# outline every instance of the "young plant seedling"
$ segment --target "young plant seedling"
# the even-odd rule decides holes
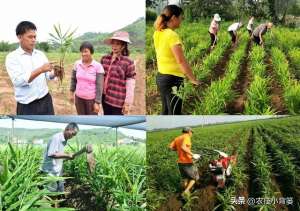
[[[50,37],[51,35],[51,40],[50,40],[54,46],[58,47],[60,56],[59,61],[59,65],[55,65],[54,68],[54,73],[59,79],[62,84],[65,72],[64,67],[64,63],[65,57],[67,53],[70,49],[73,43],[74,35],[75,31],[76,33],[77,28],[73,30],[69,27],[69,29],[65,32],[62,31],[60,24],[58,24],[53,26],[54,28],[55,33],[49,33]]]

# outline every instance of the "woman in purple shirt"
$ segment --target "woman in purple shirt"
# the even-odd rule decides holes
[[[80,47],[81,56],[81,60],[76,61],[74,67],[72,74],[71,80],[70,95],[70,99],[73,103],[75,101],[76,110],[79,115],[97,115],[100,110],[102,98],[103,85],[104,71],[102,65],[98,62],[94,60],[92,56],[94,52],[94,49],[92,44],[88,42],[83,42]]]

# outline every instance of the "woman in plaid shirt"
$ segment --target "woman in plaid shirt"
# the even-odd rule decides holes
[[[136,76],[134,61],[128,58],[129,54],[128,43],[131,43],[129,38],[129,34],[123,31],[119,31],[114,33],[112,37],[104,41],[106,44],[111,45],[112,51],[111,53],[102,57],[100,62],[103,67],[105,72],[104,81],[104,85],[102,101],[103,110],[105,115],[120,115],[129,114],[130,107],[133,103],[135,83],[135,74]]]

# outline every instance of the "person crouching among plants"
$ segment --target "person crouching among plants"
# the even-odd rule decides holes
[[[130,108],[133,103],[134,96],[135,82],[135,78],[136,74],[134,61],[129,58],[129,53],[128,46],[131,42],[129,38],[129,34],[124,31],[115,32],[111,38],[104,40],[104,43],[111,46],[111,53],[102,57],[100,63],[103,65],[105,73],[104,78],[104,85],[102,101],[103,110],[105,115],[120,115],[129,114]]]
[[[242,22],[238,22],[231,24],[228,28],[228,33],[230,34],[232,43],[232,46],[236,46],[238,39],[238,32],[237,32],[242,26]]]
[[[66,145],[68,140],[69,140],[73,137],[78,133],[79,129],[78,125],[75,123],[69,123],[63,132],[60,132],[53,135],[47,145],[47,147],[44,153],[43,164],[42,162],[41,172],[46,174],[50,176],[63,176],[63,161],[66,160],[70,159],[74,159],[74,158],[73,154],[64,152],[64,148]],[[56,181],[58,182],[54,182],[47,185],[47,189],[50,191],[55,192],[64,192],[64,181]]]
[[[76,61],[74,67],[72,74],[71,80],[70,91],[70,101],[73,102],[75,101],[75,105],[78,115],[97,115],[101,109],[102,98],[102,94],[104,81],[104,70],[101,64],[93,59],[94,47],[90,42],[83,42],[80,47],[81,56],[81,60]]]
[[[216,13],[213,18],[210,24],[208,32],[209,32],[211,40],[210,47],[211,51],[214,48],[217,43],[217,35],[220,27],[219,26],[219,22],[221,21],[221,17]]]
[[[179,36],[174,30],[179,28],[183,19],[183,9],[175,5],[169,5],[164,8],[162,13],[157,18],[154,24],[155,31],[153,35],[154,45],[156,53],[158,72],[156,79],[156,83],[161,96],[162,106],[162,115],[180,115],[182,108],[182,99],[173,92],[174,89],[179,90],[183,86],[184,78],[187,77],[193,85],[199,85],[200,83],[195,77],[189,64],[184,55],[183,44]]]
[[[169,146],[170,150],[177,151],[178,157],[178,161],[177,159],[178,166],[183,182],[184,190],[182,194],[181,193],[182,197],[186,197],[190,195],[190,191],[196,182],[197,181],[199,180],[199,176],[197,168],[194,167],[193,163],[193,159],[199,160],[200,156],[199,154],[193,154],[191,151],[191,139],[193,132],[191,128],[189,127],[185,127],[182,131],[183,134],[177,137],[173,140]]]
[[[252,39],[256,44],[262,46],[263,48],[264,44],[263,39],[262,40],[263,35],[273,27],[273,23],[271,22],[266,22],[268,23],[261,24],[255,28],[252,34]]]

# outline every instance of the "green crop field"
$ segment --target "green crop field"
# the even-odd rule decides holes
[[[1,145],[0,154],[0,210],[12,211],[13,210],[119,210],[144,210],[146,205],[145,180],[145,146],[141,145],[135,146],[121,146],[116,148],[97,144],[93,144],[93,151],[96,161],[96,166],[94,172],[89,173],[85,155],[64,162],[64,179],[66,179],[65,188],[66,194],[49,192],[44,186],[50,181],[55,181],[63,179],[54,177],[44,176],[39,173],[39,170],[44,149],[40,146],[28,145],[10,145]],[[66,146],[67,152],[74,152],[82,147],[81,143],[75,141],[70,147]],[[60,199],[59,204],[59,208],[54,208],[54,204],[58,203],[58,198]]]
[[[183,42],[185,55],[192,68],[194,75],[203,83],[199,86],[195,87],[186,80],[183,87],[175,93],[183,99],[183,114],[256,114],[300,114],[300,109],[299,58],[300,46],[299,29],[292,29],[274,26],[271,31],[264,36],[265,42],[264,48],[256,46],[251,42],[245,27],[239,31],[239,40],[236,47],[232,47],[230,37],[227,31],[229,22],[222,23],[218,38],[218,44],[211,52],[209,49],[210,40],[208,32],[209,22],[204,22],[184,23],[177,31]],[[155,81],[155,77],[157,73],[155,51],[152,38],[154,30],[153,26],[148,24],[146,30],[146,45],[147,99],[147,110],[147,114],[159,114],[161,110],[161,102]]]
[[[177,136],[182,133],[179,129],[168,130],[152,132],[148,132],[147,137],[147,182],[148,190],[147,195],[148,205],[150,210],[179,210],[180,206],[184,210],[212,210],[217,207],[217,210],[247,210],[250,208],[246,203],[243,205],[234,204],[232,198],[244,197],[247,203],[248,198],[289,199],[285,204],[280,203],[268,204],[257,204],[254,210],[300,210],[300,165],[299,161],[300,149],[300,129],[299,116],[274,119],[259,120],[237,123],[213,125],[201,127],[197,127],[193,129],[192,146],[192,152],[196,153],[203,148],[216,149],[226,152],[230,155],[237,151],[237,165],[233,167],[232,178],[231,182],[225,186],[224,190],[218,190],[215,185],[211,183],[211,176],[208,167],[209,160],[216,159],[217,155],[204,154],[197,165],[200,177],[199,184],[194,189],[191,196],[184,204],[179,198],[181,192],[180,181],[180,174],[176,162],[177,158],[177,154],[167,148],[169,143]]]

